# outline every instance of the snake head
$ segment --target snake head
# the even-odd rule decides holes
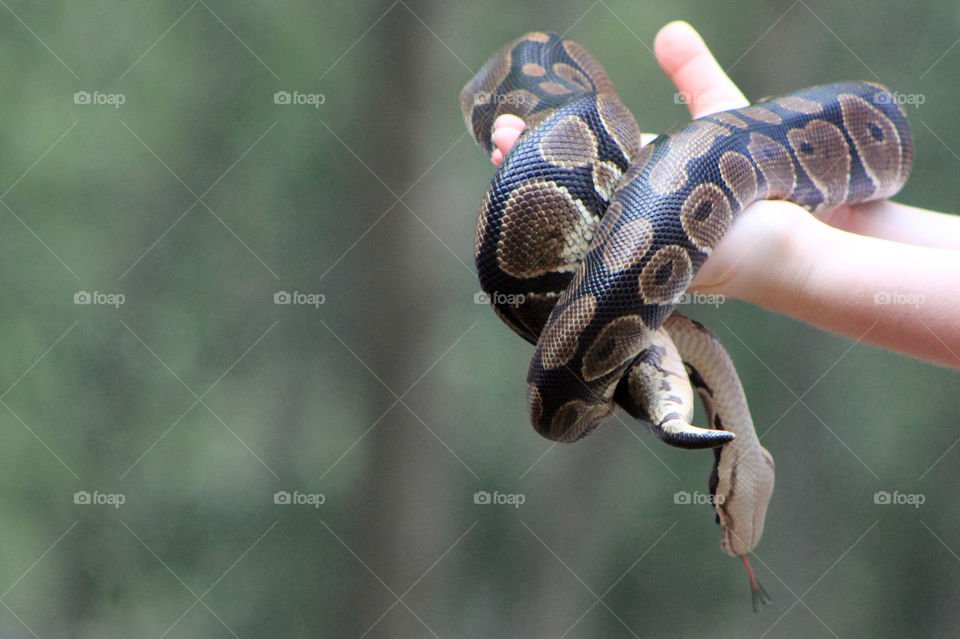
[[[761,607],[772,600],[756,577],[747,555],[758,543],[762,534],[767,507],[772,494],[774,482],[774,464],[771,454],[755,440],[753,445],[745,450],[738,450],[732,444],[718,450],[714,476],[716,480],[714,502],[722,532],[721,547],[728,554],[740,557],[748,574],[754,612],[758,612]],[[735,491],[731,480],[737,480]],[[727,481],[723,481],[725,472]]]
[[[756,546],[762,535],[767,507],[773,491],[775,470],[773,459],[769,452],[755,440],[748,443],[749,437],[739,437],[719,450],[715,467],[715,479],[714,502],[722,532],[721,547],[727,553],[734,556],[744,556]]]

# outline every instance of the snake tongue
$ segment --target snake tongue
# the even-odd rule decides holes
[[[751,589],[752,603],[754,612],[759,612],[760,607],[772,602],[772,599],[756,578],[750,563],[746,555],[739,555],[747,571],[749,581]]]

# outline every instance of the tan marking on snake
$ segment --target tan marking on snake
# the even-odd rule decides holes
[[[592,169],[592,178],[594,189],[597,193],[604,201],[609,202],[615,187],[623,172],[620,169],[615,163],[605,161],[595,163]]]
[[[573,278],[566,288],[572,292],[576,291],[580,286],[585,278],[586,274],[586,270],[582,262],[574,274]]]
[[[622,203],[618,201],[613,201],[607,208],[594,235],[593,241],[595,245],[600,246],[606,243],[614,232],[623,211]]]
[[[582,432],[585,428],[581,421],[589,407],[583,400],[572,400],[557,409],[552,419],[550,429],[552,437],[561,441],[574,441],[582,437]]]
[[[735,114],[728,112],[721,112],[713,114],[709,117],[713,118],[727,125],[742,129],[748,128],[749,124]]]
[[[638,178],[650,164],[655,148],[654,144],[650,143],[641,148],[634,161],[627,169],[621,179],[622,180],[621,187]]]
[[[844,117],[848,132],[853,140],[866,171],[876,186],[875,198],[888,197],[899,189],[899,178],[903,169],[903,162],[900,137],[893,122],[881,111],[858,96],[842,93],[838,98]],[[857,113],[866,113],[868,117],[853,115]]]
[[[550,426],[551,437],[558,441],[569,442],[578,440],[587,434],[615,411],[613,407],[605,404],[591,405],[581,400],[571,400],[560,407],[555,413]]]
[[[548,34],[541,32],[529,32],[524,35],[524,39],[535,42],[548,43],[550,39]]]
[[[570,40],[563,40],[563,48],[567,53],[586,74],[592,80],[592,84],[598,93],[617,94],[610,79],[606,72],[597,60],[580,45]]]
[[[777,100],[776,103],[793,111],[810,115],[818,114],[824,109],[820,103],[797,96],[788,96]]]
[[[639,276],[640,292],[646,303],[661,304],[674,303],[679,295],[685,290],[692,276],[692,263],[686,250],[682,247],[675,245],[668,245],[659,249],[648,262]]]
[[[582,167],[597,161],[598,145],[596,136],[585,122],[579,117],[572,115],[568,115],[559,119],[541,138],[539,148],[541,154],[546,161],[557,166],[568,169]]]
[[[549,370],[566,365],[576,352],[580,334],[592,320],[596,311],[597,299],[592,295],[585,295],[574,299],[562,310],[557,318],[540,337],[540,342],[544,347],[543,354],[552,354],[543,360],[543,367]]]
[[[681,206],[680,217],[684,229],[693,243],[705,253],[709,253],[720,241],[732,221],[732,215],[728,200],[722,189],[713,183],[705,182],[696,186],[687,197]]]
[[[716,139],[729,135],[729,129],[721,125],[704,120],[697,120],[672,137],[667,153],[656,162],[649,174],[649,183],[660,195],[669,195],[680,189],[689,180],[686,165],[691,159],[707,152]]]
[[[527,400],[528,410],[532,420],[534,423],[538,423],[542,417],[543,409],[543,404],[541,395],[535,384],[531,383],[527,383]]]
[[[602,259],[605,269],[611,274],[616,274],[640,262],[649,250],[654,234],[652,223],[644,218],[638,217],[618,226],[615,233],[611,234],[602,244],[597,243],[598,246],[602,246]]]
[[[634,162],[640,148],[640,132],[635,120],[632,115],[621,102],[614,97],[600,93],[596,98],[597,110],[603,126],[613,139],[629,162]]]
[[[754,105],[740,110],[740,113],[751,118],[772,124],[782,124],[783,120],[780,116],[767,108],[763,105]]]
[[[582,368],[585,381],[593,381],[616,370],[634,359],[649,339],[649,332],[640,315],[625,315],[617,318],[604,326],[584,355]]]
[[[753,201],[757,195],[757,180],[756,171],[751,160],[746,156],[740,153],[732,151],[727,151],[721,157],[718,164],[724,182],[731,190],[738,203],[743,206]]]
[[[543,91],[552,95],[564,95],[572,92],[572,90],[562,84],[551,81],[541,81],[538,87]]]
[[[523,73],[529,76],[537,77],[545,75],[547,72],[546,68],[541,65],[537,63],[532,62],[524,63],[521,69]]]
[[[837,126],[823,120],[812,120],[804,127],[791,129],[786,135],[800,163],[823,196],[823,201],[816,209],[821,210],[834,206],[846,200],[848,192],[851,159],[850,150],[843,133]]]
[[[502,230],[498,240],[497,263],[504,272],[519,278],[530,278],[550,272],[575,270],[586,248],[593,236],[596,220],[579,200],[575,200],[566,188],[551,181],[529,180],[514,189],[502,207]],[[538,206],[544,215],[544,219],[537,221],[530,217],[529,211]]]
[[[582,72],[568,64],[561,62],[557,62],[552,65],[552,70],[556,75],[586,91],[592,91],[592,86],[588,78]]]
[[[796,176],[789,151],[783,146],[769,137],[759,133],[752,133],[747,148],[757,167],[764,176],[766,183],[759,197],[774,199],[784,199],[793,193],[796,182]]]

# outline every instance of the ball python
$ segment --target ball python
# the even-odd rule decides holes
[[[544,437],[563,442],[579,440],[620,408],[648,424],[663,442],[685,448],[714,448],[715,457],[709,485],[726,553],[743,558],[756,607],[767,600],[746,559],[760,538],[774,481],[774,462],[756,436],[741,383],[720,341],[704,326],[673,312],[696,272],[724,236],[738,212],[758,199],[785,199],[816,213],[833,207],[889,197],[903,187],[912,166],[913,144],[906,117],[894,94],[878,83],[852,82],[825,85],[700,118],[676,128],[641,148],[639,126],[619,98],[605,69],[579,44],[552,33],[530,32],[499,50],[464,87],[459,99],[468,130],[488,157],[493,150],[492,122],[503,113],[521,117],[527,126],[496,172],[483,198],[475,239],[475,259],[480,283],[501,320],[536,348],[527,376],[527,404],[532,425]],[[704,404],[708,426],[692,426],[694,387]]]

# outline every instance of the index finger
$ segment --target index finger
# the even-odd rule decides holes
[[[659,65],[685,98],[694,119],[721,111],[747,106],[749,102],[719,65],[698,33],[687,22],[675,21],[663,27],[655,38],[654,49]]]

